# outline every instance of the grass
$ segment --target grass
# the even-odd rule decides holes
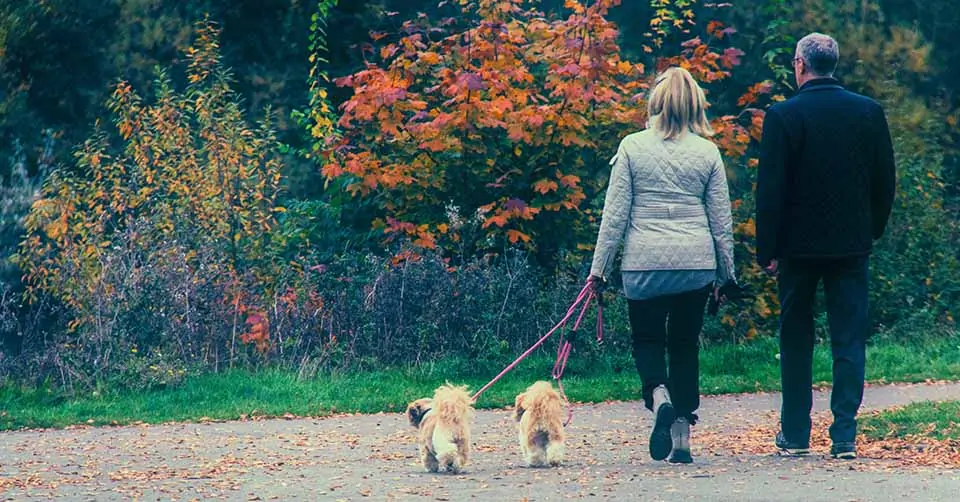
[[[960,440],[960,401],[952,401],[934,402],[928,401],[908,405],[904,407],[883,411],[876,414],[864,416],[861,422],[861,428],[868,437],[875,439],[895,438],[902,439],[914,435],[921,435],[939,440],[948,439]]]
[[[255,416],[315,416],[341,412],[402,411],[409,400],[429,395],[436,386],[448,380],[478,389],[503,366],[467,361],[444,361],[412,369],[397,369],[359,374],[331,375],[299,380],[295,373],[280,370],[240,371],[191,377],[180,387],[143,392],[67,398],[47,390],[0,387],[0,430],[61,427],[73,424],[97,425],[233,419]],[[776,339],[760,339],[741,345],[710,345],[701,351],[701,390],[705,394],[775,391],[780,387]],[[917,382],[932,379],[960,380],[960,339],[952,337],[910,344],[884,341],[868,348],[867,378],[879,382]],[[630,357],[622,353],[594,356],[572,355],[563,383],[572,401],[584,402],[639,399],[640,383]],[[512,403],[515,395],[535,380],[549,378],[552,357],[529,358],[481,397],[478,408],[501,407]],[[825,385],[831,380],[829,346],[817,346],[815,352],[814,379]]]

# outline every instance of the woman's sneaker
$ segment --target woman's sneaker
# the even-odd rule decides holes
[[[854,443],[834,443],[831,447],[830,453],[832,458],[839,459],[851,460],[857,458],[856,448]]]
[[[670,399],[669,393],[664,385],[660,385],[653,390],[653,408],[655,415],[655,422],[653,430],[650,437],[649,446],[650,455],[655,460],[663,460],[669,455],[672,449],[673,443],[671,435],[671,428],[675,420],[676,416],[674,408]]]
[[[785,454],[793,456],[802,456],[810,453],[809,442],[804,443],[792,442],[788,440],[782,432],[779,432],[775,439],[775,445]]]
[[[672,444],[672,449],[668,461],[671,463],[692,463],[693,461],[690,450],[690,423],[686,417],[681,417],[676,419],[671,428]]]

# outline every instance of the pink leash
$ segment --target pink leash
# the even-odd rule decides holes
[[[576,311],[577,307],[583,304],[571,331],[574,332],[578,329],[590,303],[594,299],[598,299],[597,330],[597,341],[602,343],[603,315],[599,294],[593,281],[588,281],[563,318],[549,331],[528,349],[473,395],[472,401],[476,402],[479,396],[487,390],[538,348],[550,337],[558,331],[565,327]],[[561,379],[573,346],[569,340],[565,340],[561,330],[561,337],[557,355],[557,360],[552,371],[552,378],[557,381],[560,394],[564,401],[568,403],[568,416],[564,427],[571,422],[573,413],[563,387]]]

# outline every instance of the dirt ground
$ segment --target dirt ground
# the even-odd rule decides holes
[[[474,451],[467,472],[459,476],[428,474],[417,463],[414,432],[401,414],[344,416],[325,418],[98,428],[0,433],[0,499],[5,500],[424,500],[558,500],[583,498],[598,500],[718,500],[756,501],[825,500],[835,501],[960,500],[960,470],[954,465],[919,466],[905,458],[864,458],[847,462],[828,459],[822,430],[813,455],[803,459],[778,457],[769,434],[776,429],[777,393],[704,398],[694,436],[695,464],[681,467],[651,460],[646,453],[651,416],[637,401],[577,406],[569,429],[567,464],[555,469],[521,468],[514,424],[508,411],[479,411],[474,426]],[[864,409],[879,409],[923,400],[960,399],[960,384],[868,387]],[[824,422],[828,394],[817,394],[818,425]]]

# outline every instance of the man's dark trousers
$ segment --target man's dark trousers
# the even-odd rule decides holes
[[[780,344],[782,391],[781,428],[787,439],[792,442],[808,443],[811,429],[812,389],[812,366],[814,343],[814,306],[818,282],[823,281],[833,360],[833,388],[830,402],[835,421],[830,429],[830,437],[835,444],[856,442],[856,415],[862,402],[865,372],[865,345],[869,330],[868,305],[869,260],[868,255],[835,259],[786,259],[779,265],[779,293],[782,310]]]

